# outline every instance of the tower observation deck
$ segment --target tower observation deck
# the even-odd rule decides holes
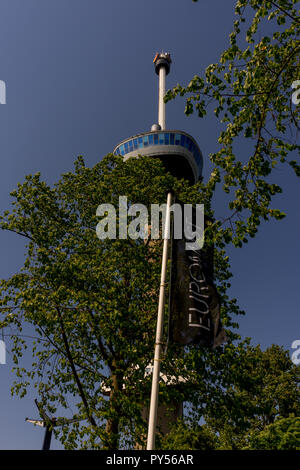
[[[157,53],[154,58],[154,62],[155,70],[159,77],[159,96],[158,119],[158,124],[154,124],[149,132],[145,132],[135,135],[120,142],[113,150],[113,154],[123,156],[125,160],[132,157],[137,157],[140,155],[158,158],[163,161],[166,169],[176,177],[188,179],[193,185],[202,178],[203,157],[201,151],[194,138],[185,132],[178,130],[167,130],[165,127],[165,104],[163,99],[165,94],[165,77],[169,74],[171,62],[170,54],[166,53]]]

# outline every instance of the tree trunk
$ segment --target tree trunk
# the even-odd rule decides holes
[[[118,450],[119,438],[119,416],[120,416],[118,403],[114,402],[117,394],[117,397],[121,389],[122,379],[118,374],[112,373],[111,377],[112,381],[109,400],[110,404],[110,409],[113,413],[114,417],[108,419],[106,425],[106,430],[107,436],[104,443],[103,449],[108,450]]]

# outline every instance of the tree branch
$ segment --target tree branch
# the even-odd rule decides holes
[[[73,373],[74,378],[76,383],[83,403],[87,413],[88,418],[90,422],[93,426],[96,426],[96,423],[90,411],[89,407],[84,390],[76,370],[72,355],[70,349],[66,333],[65,331],[63,319],[59,308],[57,306],[56,308],[61,328],[62,337],[64,342],[65,347],[67,356]]]
[[[300,20],[299,19],[294,17],[291,15],[285,10],[277,4],[272,0],[268,0],[270,3],[281,11],[287,16],[289,17],[294,21],[298,23],[300,23]]]

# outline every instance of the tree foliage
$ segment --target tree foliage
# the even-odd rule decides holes
[[[262,432],[268,425],[272,424],[279,418],[287,418],[300,415],[300,392],[299,388],[300,378],[300,368],[293,364],[287,351],[275,344],[263,351],[258,346],[254,347],[250,345],[240,344],[238,348],[234,350],[232,359],[222,366],[225,387],[214,395],[210,404],[205,413],[205,420],[219,436],[219,445],[221,449],[242,449],[249,441],[249,434]]]
[[[294,449],[300,445],[299,434],[299,418],[294,417],[300,415],[300,393],[299,389],[300,375],[299,367],[292,363],[287,352],[275,344],[262,352],[259,346],[253,347],[247,342],[241,342],[238,346],[228,345],[217,358],[219,368],[210,360],[210,372],[216,385],[215,390],[201,389],[194,389],[190,394],[190,407],[186,415],[184,424],[180,421],[162,441],[162,446],[166,449],[235,450],[252,449]],[[215,376],[221,371],[221,381]],[[204,419],[204,426],[198,423]]]
[[[291,417],[289,418],[284,418],[276,420],[273,424],[269,425],[262,431],[251,434],[249,445],[246,449],[251,450],[300,450],[300,417]]]
[[[181,420],[179,420],[172,428],[169,433],[164,436],[161,440],[161,450],[200,450],[205,451],[214,450],[217,448],[218,438],[216,434],[212,432],[210,428],[205,425],[201,426],[197,425],[194,427],[189,427],[188,424]]]
[[[73,448],[79,445],[84,448],[114,448],[132,445],[146,435],[146,425],[141,416],[141,410],[149,402],[151,378],[145,376],[145,370],[152,360],[160,274],[161,242],[154,243],[130,239],[99,240],[96,235],[97,216],[96,211],[99,204],[110,203],[118,207],[120,194],[128,197],[128,204],[138,202],[149,208],[152,203],[165,203],[167,191],[173,190],[182,202],[204,202],[198,186],[191,187],[185,180],[177,180],[165,171],[160,161],[143,157],[123,162],[122,158],[109,155],[93,168],[86,168],[81,157],[76,161],[75,172],[64,174],[53,188],[42,181],[39,174],[30,176],[11,193],[14,200],[12,212],[6,211],[1,220],[1,228],[15,233],[27,239],[27,255],[23,266],[19,272],[1,282],[1,310],[3,317],[0,327],[15,340],[12,352],[18,379],[13,388],[14,393],[24,396],[29,385],[33,383],[37,389],[40,403],[51,413],[63,413],[63,408],[68,408],[68,397],[73,396],[77,407],[75,416],[86,420],[63,428],[60,437],[67,448]],[[230,299],[226,293],[229,278],[228,261],[221,249],[215,252],[217,261],[216,277],[223,300],[222,317],[231,341],[238,336],[231,330],[236,324],[231,315],[240,313],[235,299]],[[187,363],[179,346],[170,345],[162,365],[166,379],[178,381],[179,374],[190,379],[187,364],[200,363],[205,367],[205,357],[199,348],[192,348]],[[25,350],[30,344],[21,334],[26,325],[35,330],[32,352],[35,359],[31,369],[18,364]],[[161,400],[170,405],[180,399],[188,399],[189,388],[161,386]],[[209,389],[212,384],[209,377],[205,386]]]
[[[300,167],[295,158],[299,154],[300,148],[297,136],[299,132],[300,100],[299,82],[300,78],[300,16],[296,8],[297,0],[237,0],[235,8],[236,19],[230,38],[230,45],[221,55],[218,63],[210,64],[203,75],[196,75],[186,87],[179,85],[168,91],[164,101],[168,101],[178,96],[187,96],[185,112],[188,116],[196,110],[200,118],[204,118],[214,103],[214,114],[223,127],[218,139],[221,148],[210,156],[213,168],[208,181],[202,188],[209,194],[213,194],[217,184],[221,183],[229,198],[229,216],[215,222],[211,235],[220,243],[232,243],[236,246],[240,246],[256,233],[261,220],[280,219],[285,216],[284,212],[271,206],[273,197],[282,192],[282,188],[272,181],[275,169],[282,164],[289,164],[297,176],[300,176]],[[251,150],[245,149],[245,140],[250,143]]]

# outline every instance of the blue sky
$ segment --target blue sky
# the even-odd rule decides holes
[[[108,153],[123,139],[139,132],[147,131],[157,119],[157,77],[154,72],[152,60],[156,51],[170,51],[173,59],[172,69],[167,81],[167,89],[179,83],[186,84],[196,74],[202,73],[209,64],[215,61],[226,46],[234,17],[234,0],[204,0],[194,3],[190,0],[62,0],[2,0],[0,4],[0,79],[5,81],[7,88],[7,103],[0,106],[0,154],[1,160],[0,211],[7,209],[10,203],[9,194],[27,174],[39,171],[47,182],[54,183],[62,173],[72,170],[74,159],[80,154],[84,155],[87,165],[92,166]],[[239,299],[239,304],[246,312],[246,316],[240,319],[240,333],[252,337],[254,344],[261,344],[263,348],[275,343],[289,349],[293,340],[300,339],[299,309],[299,188],[297,179],[289,168],[280,167],[274,177],[274,182],[282,184],[284,191],[276,200],[277,206],[287,213],[286,220],[262,224],[258,236],[242,249],[230,249],[233,275],[231,293]],[[12,361],[8,354],[6,365],[0,365],[0,449],[40,449],[44,431],[24,422],[26,416],[37,417],[33,390],[23,399],[11,398],[10,391],[14,377],[11,371]],[[201,120],[195,116],[187,118],[184,114],[184,101],[180,99],[167,104],[167,128],[185,130],[196,139],[204,155],[204,180],[209,173],[208,154],[216,150],[219,125],[214,116]],[[0,232],[0,278],[6,278],[20,268],[24,258],[24,242],[14,235]],[[218,192],[214,205],[218,216],[222,217],[226,210],[224,193]],[[238,151],[247,153],[247,145],[242,143]],[[60,444],[53,441],[53,448],[60,448]],[[29,363],[30,357],[25,357],[25,363]]]

